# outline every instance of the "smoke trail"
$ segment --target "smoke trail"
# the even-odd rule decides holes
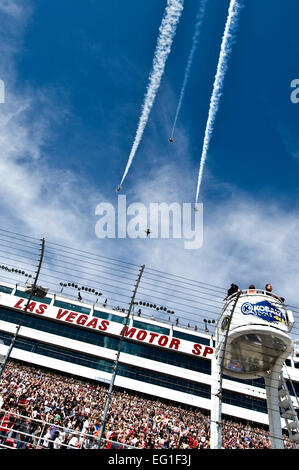
[[[183,8],[184,0],[167,0],[167,5],[159,30],[159,35],[153,61],[153,65],[149,80],[149,84],[145,96],[141,114],[135,138],[129,157],[119,188],[123,182],[128,172],[142,137],[152,107],[157,93],[164,70],[166,61],[171,49],[171,47],[176,30]]]
[[[213,88],[210,104],[204,139],[197,186],[196,197],[196,204],[198,201],[199,192],[202,179],[203,170],[209,146],[213,131],[216,116],[219,106],[220,99],[221,97],[223,84],[228,65],[229,54],[230,54],[232,47],[232,43],[237,25],[239,13],[241,7],[238,0],[231,0],[229,7],[228,15],[222,40],[220,53]]]
[[[200,30],[204,17],[206,8],[207,0],[203,0],[196,17],[196,21],[195,28],[192,40],[192,46],[189,55],[185,71],[184,78],[177,107],[174,121],[171,133],[171,137],[173,137],[174,132],[177,120],[180,110],[185,92],[185,90],[189,77],[191,68],[193,61],[194,55],[196,51],[198,43],[198,39],[200,34]]]

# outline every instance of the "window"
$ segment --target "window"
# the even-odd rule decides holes
[[[45,304],[50,304],[52,299],[48,297],[41,298],[33,296],[32,299],[32,301],[36,301]],[[15,294],[13,295],[24,298],[29,298],[30,294],[20,290],[16,290]]]
[[[162,327],[158,325],[154,325],[143,322],[142,321],[134,320],[133,322],[133,326],[137,328],[154,332],[166,335],[169,335],[170,333],[170,329],[168,328]]]
[[[128,341],[124,341],[122,347],[122,352],[140,357],[151,360],[160,362],[189,370],[190,370],[207,374],[211,375],[211,361],[209,360],[191,356],[187,355],[183,355],[167,349],[161,349],[153,347],[148,345],[142,344],[138,344]]]
[[[184,332],[174,330],[173,332],[173,336],[177,338],[189,341],[196,343],[204,344],[206,345],[210,345],[210,341],[209,338],[201,337],[194,335],[189,334]]]
[[[286,384],[290,395],[296,396],[296,399],[299,395],[299,383],[290,380],[286,380]]]
[[[0,292],[7,293],[7,294],[11,294],[13,290],[13,288],[8,287],[0,285]]]
[[[224,374],[223,373],[223,378],[228,380],[240,383],[245,384],[256,387],[261,388],[265,388],[264,378],[252,379],[242,379],[228,376]]]
[[[223,402],[232,405],[264,413],[267,413],[267,404],[266,400],[261,399],[251,396],[237,393],[226,390],[223,390],[222,394],[222,398]]]
[[[193,395],[209,398],[211,397],[211,389],[209,385],[194,382],[177,377],[169,376],[161,373],[126,365],[120,364],[118,371],[119,375],[123,376],[144,382],[179,391]]]
[[[55,300],[53,305],[57,307],[58,307],[73,311],[89,315],[90,313],[90,308],[82,307],[78,305],[65,302],[57,300]]]
[[[125,323],[126,317],[124,317],[116,315],[101,311],[97,310],[94,310],[93,316],[111,321],[123,324]]]

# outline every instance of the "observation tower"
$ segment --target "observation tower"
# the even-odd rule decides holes
[[[214,380],[212,384],[211,429],[211,448],[221,448],[221,409],[222,379],[223,375],[239,379],[251,379],[264,378],[265,384],[271,446],[276,449],[284,449],[281,418],[285,419],[286,427],[294,447],[299,441],[299,427],[298,418],[282,373],[283,364],[293,350],[293,344],[290,334],[294,323],[293,314],[284,304],[284,300],[271,292],[254,288],[247,290],[239,291],[227,298],[223,309],[216,323],[215,336],[216,341],[215,358],[212,362],[212,367]]]

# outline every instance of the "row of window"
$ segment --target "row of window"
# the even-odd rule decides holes
[[[56,322],[50,319],[40,317],[36,317],[26,314],[23,321],[23,325],[30,328],[87,343],[114,350],[118,350],[119,340],[120,339],[86,329],[79,328],[74,326]],[[211,375],[211,364],[210,360],[184,355],[165,349],[164,350],[143,344],[135,343],[125,339],[123,342],[121,352],[144,358],[153,360],[164,364],[168,364],[190,370]],[[18,323],[20,318],[20,313],[15,311],[0,309],[0,320],[8,321],[12,323]]]
[[[226,390],[222,390],[222,402],[232,405],[264,413],[267,413],[267,404],[266,400],[265,400],[251,396],[237,394],[237,393]]]
[[[174,329],[173,332],[173,337],[176,338],[186,340],[191,342],[203,344],[208,345],[210,345],[210,339],[206,337],[203,337],[189,334],[189,333],[182,332]],[[133,323],[133,327],[159,333],[165,335],[170,335],[170,329],[156,325],[149,324],[138,320],[134,320]]]
[[[245,384],[256,387],[265,389],[265,385],[264,378],[252,379],[245,379],[233,378],[229,376],[223,374],[223,378],[228,380]],[[289,380],[285,380],[289,393],[294,396],[297,397],[299,396],[299,382],[294,382]]]

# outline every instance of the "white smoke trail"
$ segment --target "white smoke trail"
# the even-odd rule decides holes
[[[172,129],[171,133],[171,137],[173,137],[174,132],[176,125],[178,117],[182,104],[183,99],[185,92],[186,87],[189,77],[191,68],[196,50],[198,45],[198,41],[200,33],[200,29],[204,18],[206,8],[207,0],[203,0],[200,7],[196,17],[196,21],[195,28],[192,40],[192,46],[189,54],[184,76],[183,84],[181,90],[176,112]]]
[[[159,30],[159,35],[153,61],[153,65],[149,80],[149,85],[148,85],[136,134],[129,157],[120,185],[122,184],[128,172],[142,137],[152,107],[159,87],[164,70],[166,61],[171,49],[171,47],[176,30],[183,8],[184,0],[167,0],[167,5]]]
[[[213,88],[205,133],[204,140],[197,185],[196,198],[196,204],[198,200],[199,193],[202,177],[204,167],[210,142],[212,135],[216,116],[219,106],[220,99],[221,97],[223,84],[228,65],[229,54],[230,54],[232,47],[232,43],[237,25],[240,10],[241,6],[238,0],[231,0],[229,7],[228,15],[222,40],[220,53]]]

